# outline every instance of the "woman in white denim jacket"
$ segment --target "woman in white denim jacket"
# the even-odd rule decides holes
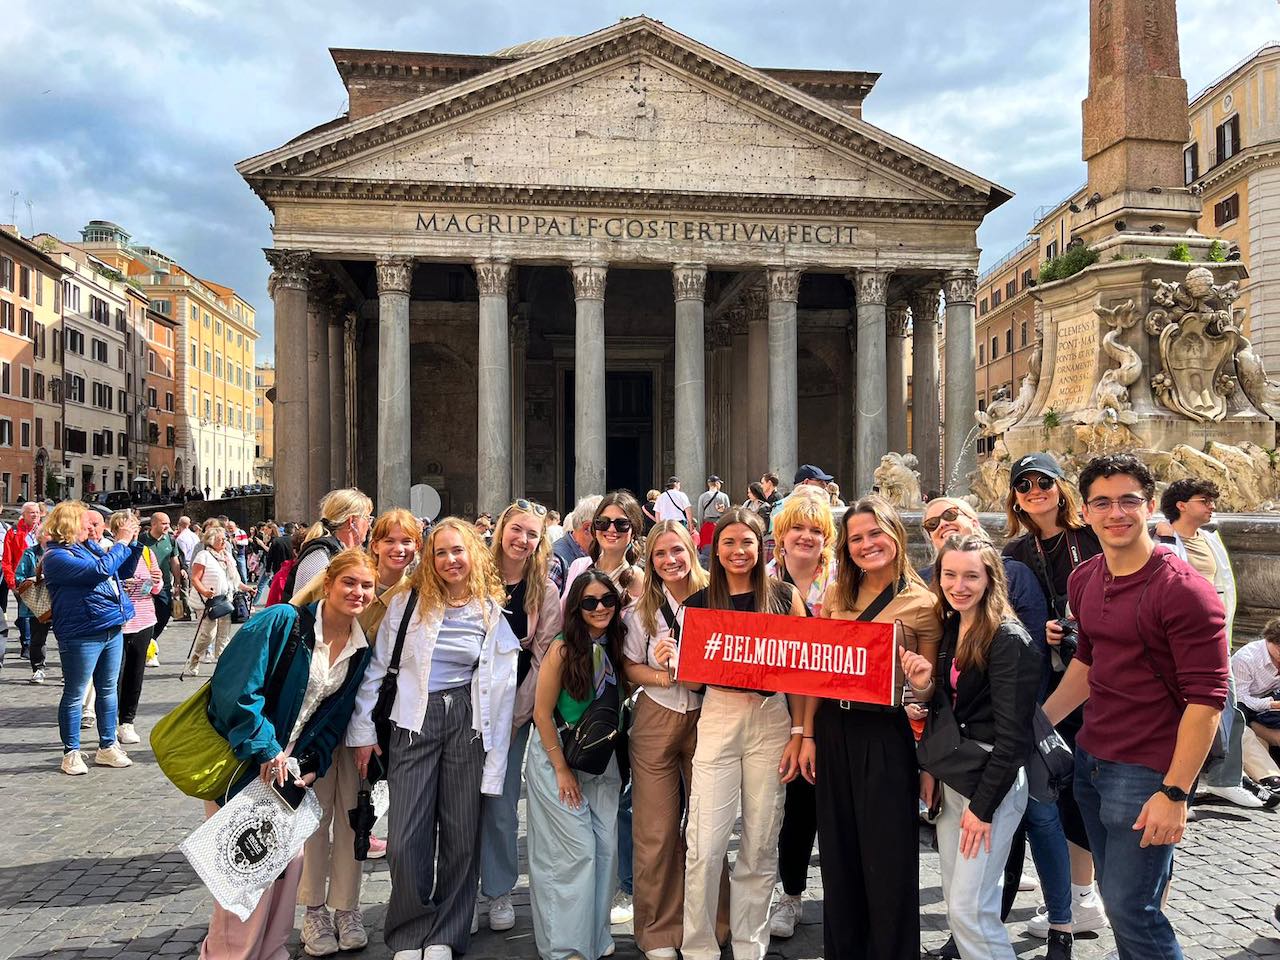
[[[346,740],[356,751],[356,766],[363,777],[377,748],[372,712],[402,624],[408,616],[394,702],[387,778],[391,800],[387,843],[392,885],[383,938],[397,960],[447,960],[468,947],[476,896],[481,795],[498,796],[503,790],[512,727],[519,643],[502,613],[506,593],[490,554],[470,523],[450,516],[433,527],[424,547],[424,557],[412,579],[412,591],[392,599],[378,632],[374,654],[361,687]]]

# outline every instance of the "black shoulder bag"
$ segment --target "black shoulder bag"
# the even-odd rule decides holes
[[[381,753],[376,759],[378,763],[370,763],[367,780],[372,784],[385,777],[389,771],[391,731],[392,727],[391,714],[396,698],[398,678],[403,649],[409,625],[416,607],[417,589],[410,591],[407,597],[406,607],[398,628],[391,659],[386,672],[381,680],[376,700],[371,714],[375,728],[377,744]]]
[[[621,727],[621,699],[617,682],[605,684],[603,692],[594,698],[576,724],[570,725],[565,721],[558,708],[554,712],[554,720],[560,735],[562,751],[566,762],[571,769],[594,775],[603,774],[614,754]]]
[[[971,798],[981,780],[989,755],[982,746],[962,734],[943,684],[940,680],[935,685],[933,696],[928,704],[924,731],[917,745],[917,760],[920,766],[940,781],[967,798]],[[948,662],[955,651],[948,649],[940,653],[939,659]]]

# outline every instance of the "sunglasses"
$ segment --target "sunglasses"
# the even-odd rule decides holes
[[[520,511],[534,514],[535,516],[542,517],[546,515],[548,511],[547,507],[539,503],[523,498],[518,498],[512,503],[508,509],[514,508]]]
[[[1014,490],[1019,493],[1026,494],[1030,492],[1034,483],[1042,491],[1047,491],[1055,487],[1056,481],[1051,477],[1040,475],[1034,481],[1029,477],[1025,477],[1021,478],[1013,484]]]
[[[940,526],[942,522],[954,522],[960,515],[960,509],[952,507],[945,510],[937,516],[926,520],[922,522],[922,528],[927,532],[933,532]]]
[[[598,518],[594,520],[592,525],[594,530],[598,532],[606,532],[611,526],[619,533],[624,533],[629,532],[632,528],[632,522],[628,519],[623,517],[614,519],[602,518]]]
[[[614,595],[610,594],[606,594],[600,597],[590,596],[586,596],[581,599],[580,604],[581,609],[588,612],[593,612],[602,607],[607,610],[611,610],[616,608],[618,604],[618,598]]]

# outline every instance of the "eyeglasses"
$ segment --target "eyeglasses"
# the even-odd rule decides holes
[[[580,605],[583,610],[589,612],[594,612],[600,607],[610,610],[615,609],[618,604],[618,598],[612,594],[606,594],[600,597],[590,596],[583,597],[580,602]]]
[[[1031,491],[1033,483],[1042,491],[1047,491],[1051,489],[1056,485],[1056,481],[1052,478],[1044,475],[1039,475],[1034,481],[1029,477],[1023,477],[1016,481],[1013,485],[1014,490],[1022,494],[1026,494]]]
[[[1200,502],[1212,510],[1216,505],[1216,501],[1214,498],[1204,497],[1193,497],[1188,502]]]
[[[632,523],[629,519],[624,517],[611,519],[602,517],[594,520],[592,525],[594,530],[598,532],[606,532],[611,526],[619,533],[624,533],[629,532],[632,528]]]
[[[546,515],[548,511],[547,507],[539,503],[522,498],[514,500],[509,509],[514,508],[520,511],[525,512],[532,513],[537,516],[542,517]]]
[[[945,510],[938,516],[927,519],[922,522],[922,528],[927,532],[931,533],[937,529],[943,522],[954,522],[960,515],[960,509],[952,507]]]
[[[1115,499],[1104,497],[1092,498],[1086,502],[1086,506],[1092,511],[1099,513],[1110,513],[1115,505],[1119,505],[1122,511],[1127,514],[1137,513],[1147,502],[1145,497],[1130,494]]]

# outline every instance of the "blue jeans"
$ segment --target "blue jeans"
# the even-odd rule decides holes
[[[622,788],[617,813],[618,855],[618,884],[620,891],[630,897],[633,893],[633,846],[632,823],[632,787],[631,780],[629,777],[626,785]]]
[[[507,768],[502,795],[498,796],[486,796],[482,797],[480,844],[480,871],[481,893],[490,899],[510,893],[516,884],[518,876],[518,805],[522,784],[522,773],[532,722],[528,721],[513,730],[507,761]]]
[[[123,631],[118,629],[77,638],[58,637],[57,641],[64,680],[63,691],[58,710],[59,729],[64,753],[79,749],[83,698],[90,682],[94,684],[97,695],[96,714],[100,748],[107,748],[115,742],[118,713],[117,684],[123,649]]]
[[[1048,804],[1029,798],[1026,814],[1027,839],[1041,884],[1050,925],[1069,925],[1072,919],[1072,901],[1070,863],[1067,843],[1056,803]]]
[[[1184,956],[1172,927],[1162,910],[1162,901],[1172,875],[1174,845],[1140,847],[1141,831],[1132,828],[1144,804],[1159,790],[1165,775],[1144,766],[1098,760],[1077,747],[1074,792],[1090,840],[1099,890],[1114,933],[1120,960],[1183,960]]]

